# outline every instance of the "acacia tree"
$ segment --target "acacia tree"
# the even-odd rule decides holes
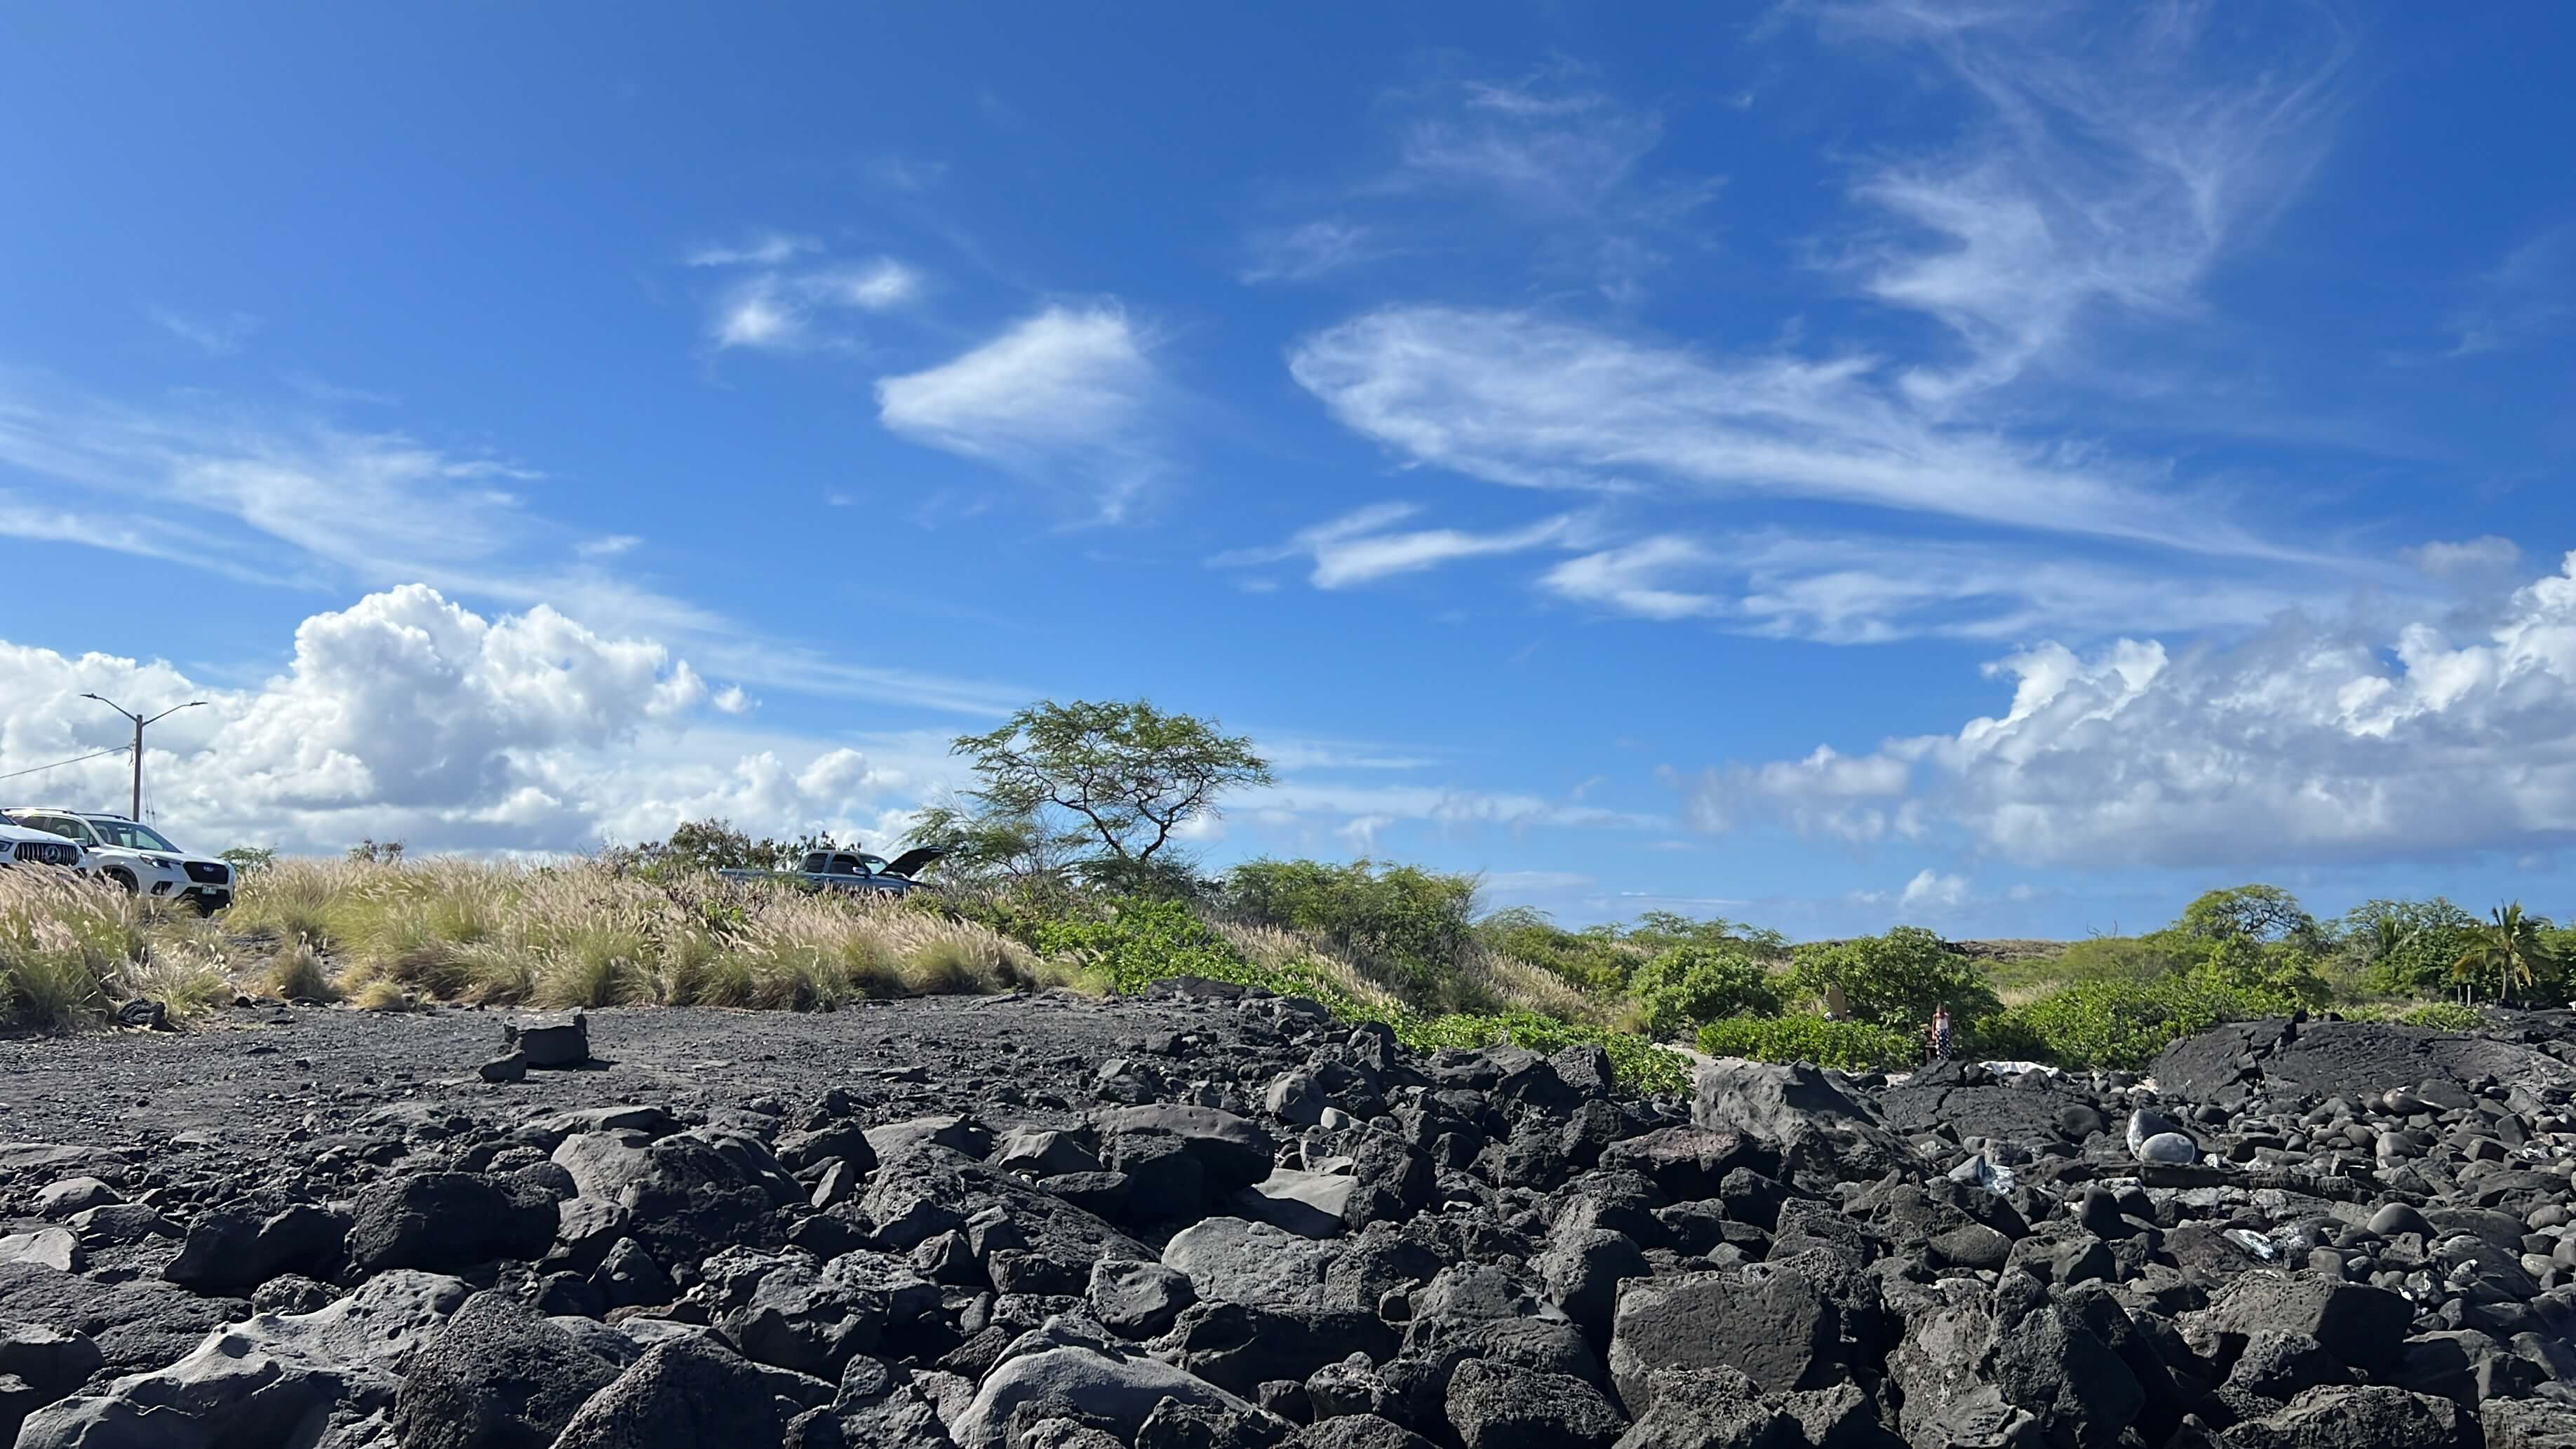
[[[964,795],[979,807],[970,815],[951,811],[933,823],[965,839],[1005,845],[1030,859],[1052,857],[1076,842],[1087,855],[1077,866],[1096,878],[1126,881],[1152,878],[1166,862],[1158,858],[1186,822],[1216,813],[1216,800],[1229,789],[1270,783],[1272,774],[1247,737],[1224,735],[1214,722],[1158,710],[1148,702],[1047,702],[1024,708],[992,732],[955,738],[951,753],[968,758],[982,783]]]

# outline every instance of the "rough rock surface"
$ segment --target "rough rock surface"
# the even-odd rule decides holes
[[[450,1010],[395,1017],[260,1003],[202,1032],[0,1041],[11,1143],[1,1144],[0,1444],[59,1446],[621,1449],[705,1444],[906,1449],[1893,1449],[1896,1444],[2204,1449],[2576,1449],[2576,1021],[2534,1013],[2461,1034],[2321,1021],[2243,1023],[2174,1046],[2145,1080],[1949,1064],[1893,1082],[1731,1061],[1705,1068],[1689,1101],[1622,1096],[1592,1050],[1412,1053],[1297,1001],[1187,985],[1154,997],[930,999],[803,1015],[618,1010],[520,1032],[532,1071],[489,1072],[494,1017]]]

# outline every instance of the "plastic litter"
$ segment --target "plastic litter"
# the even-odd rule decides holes
[[[2015,1176],[2009,1167],[1993,1162],[1982,1152],[1966,1160],[1947,1174],[1951,1180],[1981,1187],[1998,1196],[2010,1193],[2016,1185]]]
[[[2268,1262],[2276,1261],[2280,1254],[2279,1248],[2270,1237],[2245,1229],[2228,1229],[2222,1236],[2259,1261]]]

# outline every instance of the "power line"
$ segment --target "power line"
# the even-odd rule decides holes
[[[126,747],[118,747],[71,759],[12,772],[0,775],[1,781],[112,755],[127,753]]]

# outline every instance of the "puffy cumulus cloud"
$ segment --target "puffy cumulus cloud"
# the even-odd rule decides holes
[[[2006,857],[2035,864],[2263,864],[2420,858],[2460,852],[2549,849],[2576,832],[2576,553],[2557,573],[2529,583],[2477,623],[2407,623],[2382,642],[2354,625],[2293,612],[2240,644],[2174,653],[2158,642],[2124,640],[2087,655],[2045,644],[1987,667],[2014,686],[2009,709],[1946,734],[1893,739],[1858,757],[1822,748],[1803,760],[1711,770],[1685,783],[1687,816],[1703,828],[1728,829],[1758,814],[1804,832],[1864,842],[1954,828]]]
[[[140,710],[205,699],[153,727],[146,763],[150,806],[185,843],[211,848],[247,840],[329,850],[364,835],[407,838],[416,848],[567,850],[661,834],[679,820],[716,813],[756,822],[846,821],[882,811],[880,796],[906,782],[853,750],[804,746],[800,763],[701,725],[710,689],[693,668],[654,639],[606,637],[545,605],[487,620],[422,585],[403,585],[301,623],[287,670],[252,689],[203,689],[171,665],[0,644],[0,774],[124,745],[127,726],[81,694],[95,691]],[[106,807],[124,802],[125,761],[108,757],[0,783],[0,797]]]
[[[1969,883],[1964,876],[1953,873],[1940,873],[1926,867],[1910,879],[1899,895],[1898,906],[1905,909],[1950,910],[1965,905],[1969,896]]]

